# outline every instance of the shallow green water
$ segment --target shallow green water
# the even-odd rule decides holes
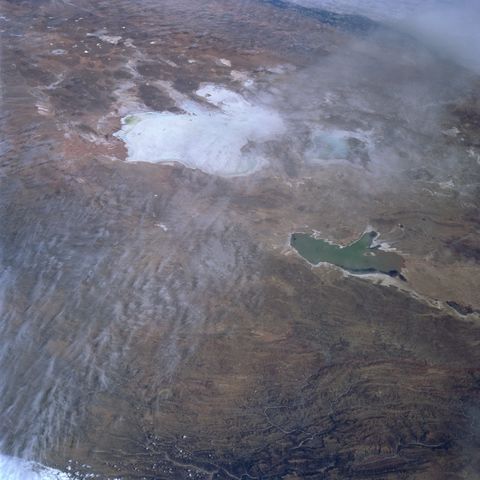
[[[324,262],[332,264],[354,273],[368,273],[375,272],[384,273],[393,276],[399,276],[403,278],[400,273],[404,263],[403,258],[399,255],[393,252],[386,252],[379,249],[378,246],[372,246],[373,242],[377,235],[377,232],[367,232],[354,242],[344,247],[330,243],[321,239],[317,239],[310,235],[302,233],[292,233],[290,243],[301,256],[314,265]]]
[[[136,116],[132,115],[128,115],[124,120],[124,123],[127,125],[132,125],[136,124],[140,122],[140,119]]]

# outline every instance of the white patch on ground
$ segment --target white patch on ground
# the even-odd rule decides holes
[[[121,36],[108,35],[106,31],[107,30],[102,30],[92,33],[87,33],[87,37],[95,37],[103,41],[114,45],[118,45],[118,43],[122,40]]]
[[[268,67],[267,66],[266,71],[272,74],[279,75],[281,75],[289,72],[294,70],[294,67],[290,65],[286,64],[280,64],[282,65],[277,65]]]
[[[47,103],[37,102],[35,105],[39,114],[43,116],[48,116],[50,113],[50,109],[48,104]]]
[[[456,137],[460,132],[460,130],[456,127],[452,127],[452,128],[445,130],[442,131],[442,134],[449,137]]]
[[[475,151],[471,146],[467,151],[468,155],[472,158],[476,159],[477,162],[480,166],[480,154]]]
[[[174,62],[173,61],[166,58],[160,57],[158,57],[158,59],[171,67],[176,68],[178,68],[178,65]]]
[[[245,88],[249,88],[253,86],[254,82],[249,76],[246,72],[239,71],[235,70],[231,70],[230,74],[232,79],[233,80],[242,84]]]
[[[263,143],[285,132],[285,126],[281,117],[276,111],[264,106],[251,103],[239,94],[216,85],[205,85],[195,93],[211,105],[209,106],[185,99],[178,105],[187,113],[179,114],[167,112],[150,112],[127,116],[122,119],[122,128],[115,135],[126,143],[128,151],[127,161],[161,163],[179,162],[192,169],[199,169],[208,174],[224,176],[236,176],[250,174],[265,166],[268,162],[262,148]]]
[[[227,67],[231,67],[232,65],[230,60],[222,58],[221,58],[216,61],[216,62],[218,65]]]

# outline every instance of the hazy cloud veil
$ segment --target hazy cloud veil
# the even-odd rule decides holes
[[[414,0],[309,0],[292,0],[293,2],[309,7],[326,9],[342,13],[364,15],[381,22],[392,23],[421,40],[431,48],[449,57],[465,67],[480,72],[480,2],[473,0],[428,0],[424,1]]]

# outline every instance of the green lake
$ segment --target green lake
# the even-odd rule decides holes
[[[332,264],[353,273],[372,273],[377,272],[404,279],[401,274],[401,270],[404,265],[404,260],[399,254],[381,250],[378,245],[374,245],[374,241],[378,234],[372,231],[365,233],[357,240],[346,246],[336,245],[322,239],[318,239],[311,235],[303,233],[294,233],[291,235],[290,244],[299,254],[309,262],[314,265],[324,262]]]

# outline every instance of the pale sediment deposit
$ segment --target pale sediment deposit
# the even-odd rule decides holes
[[[128,150],[127,161],[161,163],[179,162],[192,169],[199,169],[208,174],[224,176],[246,175],[258,170],[268,163],[267,155],[263,147],[265,142],[276,138],[285,131],[284,123],[280,115],[274,110],[260,104],[249,101],[241,95],[220,86],[208,84],[197,90],[196,95],[205,100],[205,104],[192,101],[184,101],[180,106],[183,113],[159,112],[148,112],[128,116],[123,119],[122,128],[115,135],[124,141]]]

